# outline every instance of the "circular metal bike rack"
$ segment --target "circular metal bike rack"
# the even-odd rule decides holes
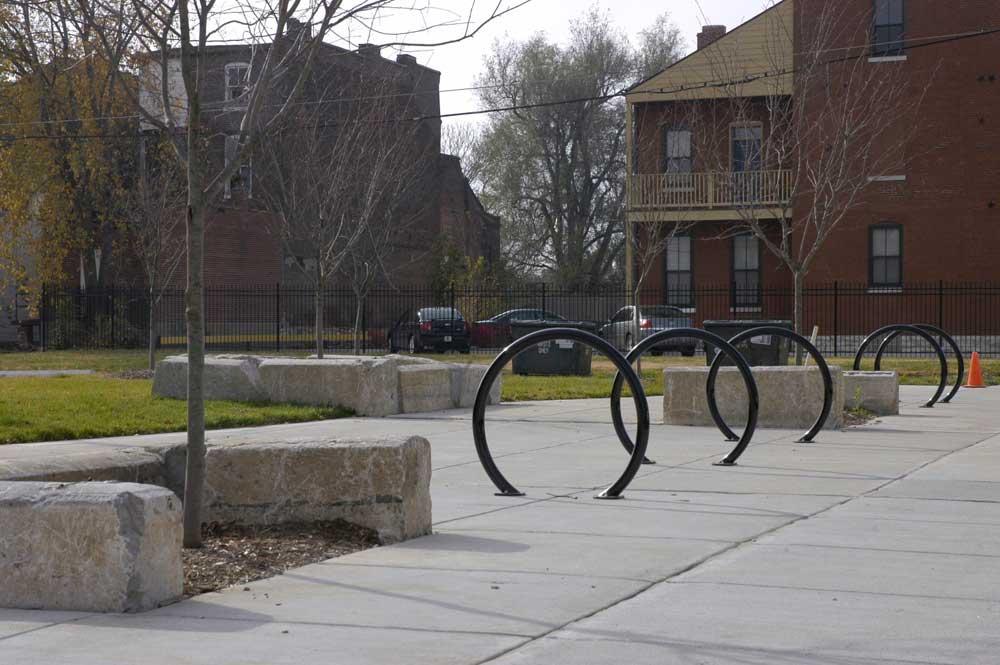
[[[942,339],[949,345],[957,360],[958,372],[957,380],[949,393],[939,401],[947,404],[957,394],[961,387],[964,379],[964,360],[960,348],[951,336],[939,327],[928,324],[912,324],[916,327],[924,330]],[[895,332],[888,335],[879,346],[876,353],[874,366],[875,372],[880,370],[882,357],[890,342],[903,332]]]
[[[489,449],[485,431],[485,412],[490,388],[506,364],[519,353],[540,343],[555,340],[569,340],[586,345],[606,355],[615,365],[618,371],[616,380],[623,375],[628,382],[635,404],[638,426],[635,446],[629,442],[631,456],[626,469],[616,481],[600,493],[596,498],[607,499],[618,499],[639,470],[647,448],[649,431],[649,417],[648,404],[640,379],[622,354],[608,342],[592,333],[572,328],[552,328],[533,332],[519,338],[506,347],[489,366],[479,385],[473,409],[473,432],[477,454],[485,471],[498,490],[497,496],[520,496],[524,495],[505,478],[496,465]]]
[[[922,338],[930,344],[938,356],[940,368],[940,379],[938,387],[931,399],[922,408],[931,408],[939,399],[947,386],[948,374],[947,360],[941,347],[928,332],[916,326],[909,324],[895,324],[882,327],[868,335],[859,346],[854,359],[853,367],[855,371],[860,370],[862,357],[868,346],[876,339],[883,335],[887,335],[891,333],[907,333],[916,335]]]
[[[756,383],[745,359],[731,344],[719,336],[701,329],[689,328],[677,328],[662,331],[645,338],[629,352],[626,358],[628,367],[647,350],[666,340],[681,338],[690,338],[697,339],[715,346],[732,359],[741,373],[748,392],[748,407],[747,422],[742,436],[732,451],[716,465],[725,466],[733,466],[749,444],[755,431],[758,417],[759,399]],[[634,458],[635,450],[627,432],[621,415],[620,400],[623,382],[622,371],[618,372],[613,385],[611,399],[611,409],[614,426],[620,440],[625,448]]]
[[[811,442],[823,427],[828,419],[833,403],[833,381],[828,365],[820,352],[807,338],[791,330],[776,326],[762,326],[757,328],[746,330],[730,338],[729,343],[735,347],[742,342],[761,335],[772,335],[786,338],[797,343],[812,357],[819,369],[823,380],[824,392],[823,406],[820,415],[808,431],[797,442]],[[722,354],[717,354],[710,367],[708,379],[706,386],[709,410],[715,423],[730,442],[738,439],[725,422],[718,409],[715,394],[715,384],[722,360]]]

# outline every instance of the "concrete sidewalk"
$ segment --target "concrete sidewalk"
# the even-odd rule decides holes
[[[527,497],[498,498],[475,457],[467,411],[260,428],[268,435],[415,433],[432,440],[435,535],[298,569],[279,577],[203,596],[141,615],[124,616],[0,610],[0,663],[89,664],[470,663],[997,663],[1000,632],[1000,389],[960,392],[954,404],[916,409],[931,389],[905,388],[902,415],[842,432],[822,432],[813,444],[793,443],[799,432],[761,430],[736,468],[710,466],[729,449],[714,429],[654,426],[649,455],[659,464],[644,467],[622,501],[597,501],[592,495],[619,474],[627,459],[614,436],[605,399],[492,406],[487,430],[499,467]],[[44,454],[83,455],[111,447],[153,445],[179,435],[0,447],[0,464],[17,465]],[[245,437],[247,432],[218,432],[210,438]]]

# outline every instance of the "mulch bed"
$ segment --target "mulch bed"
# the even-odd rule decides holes
[[[191,596],[277,575],[290,569],[378,546],[378,538],[374,531],[341,520],[337,521],[259,526],[246,526],[211,524],[203,528],[203,547],[199,549],[184,549],[182,553],[184,569],[184,594]]]

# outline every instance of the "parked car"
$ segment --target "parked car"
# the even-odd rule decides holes
[[[414,354],[429,350],[440,352],[455,350],[468,354],[470,348],[470,327],[458,310],[450,307],[424,307],[405,311],[389,330],[387,342],[391,352],[406,351]]]
[[[505,347],[513,341],[511,329],[511,321],[540,320],[565,321],[565,319],[557,314],[540,309],[526,308],[507,310],[488,319],[475,322],[472,327],[472,344],[479,347]]]
[[[600,335],[623,351],[628,351],[635,344],[649,336],[663,330],[686,327],[692,327],[692,319],[679,308],[670,306],[639,306],[638,323],[635,319],[633,306],[622,307],[599,331]],[[685,356],[693,356],[697,346],[696,340],[686,339],[678,339],[662,342],[651,349],[652,354],[659,354],[668,351],[678,351]]]

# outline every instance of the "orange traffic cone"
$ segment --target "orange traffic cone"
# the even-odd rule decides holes
[[[978,352],[972,352],[971,363],[968,379],[968,382],[963,386],[966,388],[984,388],[985,386],[983,379],[979,354]]]

